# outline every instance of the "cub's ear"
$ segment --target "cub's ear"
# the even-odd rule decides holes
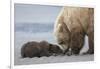
[[[49,44],[49,51],[52,51],[53,47],[53,45],[51,44]]]
[[[49,44],[49,49],[52,49],[53,45],[51,44]]]

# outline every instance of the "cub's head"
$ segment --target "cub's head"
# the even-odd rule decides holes
[[[53,53],[55,55],[63,54],[63,52],[58,45],[50,44],[50,50],[49,48],[50,53]]]

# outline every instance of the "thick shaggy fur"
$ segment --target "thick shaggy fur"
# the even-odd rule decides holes
[[[94,9],[92,8],[74,7],[63,7],[63,8],[59,14],[56,20],[54,31],[56,38],[58,43],[65,52],[69,52],[67,51],[71,50],[72,54],[79,54],[80,51],[83,46],[84,42],[84,38],[86,34],[87,35],[89,40],[88,43],[89,41],[89,50],[85,53],[92,54],[94,53]]]
[[[50,56],[54,54],[57,55],[57,54],[61,54],[62,52],[62,51],[59,47],[59,46],[52,44],[49,43],[45,41],[38,42],[32,41],[33,42],[29,42],[23,45],[23,47],[21,49],[21,55],[23,58],[26,57],[31,57],[29,58],[36,57],[49,56]]]

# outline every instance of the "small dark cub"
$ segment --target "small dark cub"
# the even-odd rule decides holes
[[[51,44],[46,41],[37,42],[35,41],[30,41],[32,42],[28,42],[22,46],[21,51],[21,55],[23,58],[28,57],[32,58],[33,57],[38,57],[47,56],[47,57],[55,54],[56,55],[63,53],[62,52],[62,51],[59,47],[59,46],[52,44]]]

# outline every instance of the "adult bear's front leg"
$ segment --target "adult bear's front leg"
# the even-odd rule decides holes
[[[91,32],[88,36],[88,38],[89,48],[87,52],[83,54],[94,54],[94,34],[92,33]]]
[[[77,55],[79,54],[81,49],[83,48],[85,35],[83,32],[73,32],[71,35],[71,40],[70,45],[72,53],[72,54]]]
[[[89,21],[88,26],[87,32],[86,32],[88,36],[89,49],[86,53],[87,54],[94,54],[94,9],[90,9]]]

